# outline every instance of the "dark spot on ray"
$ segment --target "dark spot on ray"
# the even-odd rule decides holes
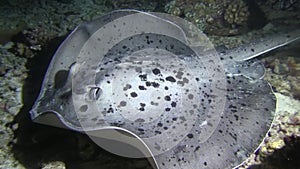
[[[137,87],[141,90],[145,90],[147,89],[143,86],[142,86]]]
[[[151,82],[147,81],[145,84],[147,85],[145,86],[149,86],[147,87],[151,86]]]
[[[170,101],[171,100],[170,96],[166,96],[163,98],[167,101]]]
[[[110,123],[111,127],[112,126],[120,127],[124,125],[119,123],[115,122],[114,123]]]
[[[138,96],[137,93],[133,92],[129,94],[133,97],[137,97]]]
[[[164,125],[162,123],[158,123],[157,126],[162,127]]]
[[[192,137],[193,139],[193,134],[190,133],[186,136],[191,139]]]
[[[170,47],[172,49],[174,49],[174,44],[171,44]]]
[[[165,90],[168,90],[168,88],[169,87],[165,86]]]
[[[183,83],[188,83],[190,81],[188,79],[184,77],[183,79]]]
[[[164,79],[160,78],[159,80],[163,82],[166,81]]]
[[[141,123],[145,122],[145,120],[141,118],[137,118],[139,119],[135,120],[135,122]],[[131,123],[132,125],[134,124],[132,123]]]
[[[109,108],[107,112],[108,113],[114,113],[114,112],[113,108]]]
[[[88,108],[88,106],[86,105],[82,105],[80,108],[81,113],[82,112],[86,112]]]
[[[176,78],[181,79],[183,74],[185,73],[178,71],[180,72],[177,72]]]
[[[252,47],[251,50],[253,53],[255,51]]]
[[[156,106],[158,106],[158,103],[156,103],[152,101],[151,100],[150,104]]]
[[[197,146],[194,151],[195,152],[199,150],[200,148],[200,146]]]
[[[193,99],[194,98],[193,94],[188,94],[188,98],[191,99]]]
[[[186,121],[185,117],[183,116],[179,117],[181,119],[179,120]]]
[[[159,69],[156,68],[152,70],[153,74],[156,75],[157,75],[161,73]]]
[[[236,120],[237,122],[239,118],[239,116],[238,115],[234,115],[234,116]]]
[[[120,104],[120,106],[125,107],[127,104],[127,102],[125,101],[121,101]]]
[[[141,73],[142,72],[142,68],[140,67],[136,67],[135,70],[136,72]]]
[[[142,107],[138,109],[141,111],[144,111],[145,109],[146,108]]]
[[[172,107],[176,107],[176,102],[172,102],[171,105]]]
[[[237,138],[236,134],[229,133],[229,134],[236,142]]]
[[[159,83],[153,82],[151,82],[151,85],[156,88],[158,88],[160,86]]]
[[[172,109],[168,108],[165,108],[165,111],[170,111]]]
[[[144,75],[139,75],[139,77],[141,80],[142,81],[147,81],[147,74],[142,74]]]
[[[156,134],[161,134],[161,132],[159,131],[155,131]]]
[[[232,109],[237,109],[237,107],[233,105],[229,105],[229,108]]]
[[[130,84],[126,84],[126,86],[122,89],[125,91],[131,88],[131,85]]]
[[[144,131],[144,129],[140,128],[138,128],[138,131]]]
[[[141,108],[142,107],[145,107],[147,105],[144,103],[140,103]]]
[[[172,76],[168,76],[167,78],[166,76],[166,80],[172,82],[176,82],[176,81]]]

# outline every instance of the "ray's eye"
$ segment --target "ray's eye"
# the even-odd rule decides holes
[[[99,99],[100,96],[102,92],[102,89],[99,87],[91,87],[89,93],[89,99],[94,101]]]

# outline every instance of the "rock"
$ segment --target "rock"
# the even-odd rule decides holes
[[[66,166],[64,162],[58,161],[53,161],[55,162],[50,162],[46,164],[43,165],[42,169],[66,169]]]

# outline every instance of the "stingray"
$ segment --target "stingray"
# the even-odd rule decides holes
[[[162,13],[149,13],[133,10],[118,10],[103,16],[93,21],[82,23],[65,39],[56,52],[50,64],[46,73],[40,93],[30,113],[32,120],[39,123],[70,129],[88,134],[96,144],[113,153],[124,156],[136,158],[145,157],[149,158],[154,168],[165,169],[179,169],[202,168],[218,169],[231,168],[239,165],[259,146],[269,129],[273,119],[276,106],[276,100],[271,87],[264,79],[265,69],[262,63],[254,58],[260,55],[299,39],[300,31],[295,30],[271,37],[261,39],[254,43],[243,45],[235,49],[216,50],[207,37],[192,24],[178,17]]]

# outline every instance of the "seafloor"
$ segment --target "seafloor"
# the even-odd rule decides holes
[[[91,20],[115,9],[125,8],[138,9],[146,11],[153,11],[166,12],[183,17],[193,22],[206,33],[216,45],[224,45],[228,47],[234,47],[243,43],[247,43],[276,29],[278,25],[300,25],[300,2],[296,0],[291,1],[279,0],[244,1],[240,0],[229,1],[207,0],[193,0],[189,1],[183,0],[167,1],[103,0],[0,0],[0,7],[0,139],[0,169],[35,169],[39,168],[48,169],[60,169],[69,168],[74,169],[99,168],[128,168],[132,169],[152,168],[144,158],[138,160],[119,157],[103,150],[96,145],[85,135],[67,130],[35,124],[29,118],[29,111],[39,91],[43,76],[53,54],[60,43],[69,32],[81,22]],[[300,163],[300,69],[299,42],[269,53],[259,58],[264,62],[267,69],[266,79],[272,84],[278,100],[277,110],[273,126],[261,146],[240,168],[265,169],[300,169]]]

